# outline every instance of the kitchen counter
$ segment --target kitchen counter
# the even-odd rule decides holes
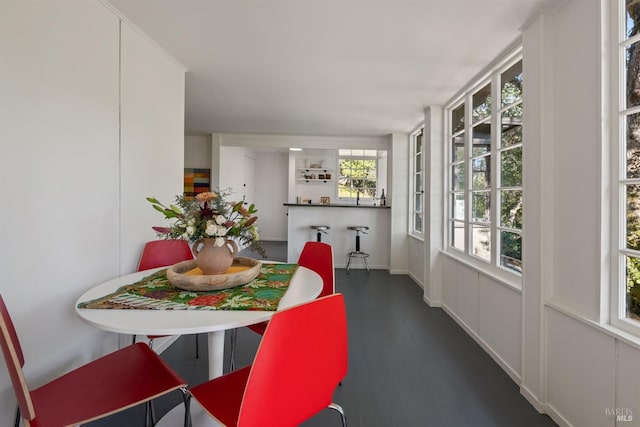
[[[387,205],[382,206],[374,205],[366,205],[344,204],[329,204],[299,203],[301,204],[295,203],[284,203],[283,206],[307,207],[313,207],[332,208],[330,207],[339,208],[370,208],[387,209],[392,207]]]
[[[356,225],[363,225],[369,227],[368,233],[360,233],[361,243],[361,250],[370,254],[368,261],[370,267],[374,269],[389,269],[390,259],[391,211],[390,206],[384,206],[345,204],[311,204],[283,203],[287,210],[288,222],[288,249],[287,256],[289,262],[296,262],[305,243],[317,239],[317,230],[311,228],[312,225],[325,225],[330,227],[327,234],[322,234],[322,241],[333,246],[335,268],[344,268],[347,264],[350,252],[355,250],[355,242],[356,232],[347,228]],[[353,268],[357,269],[365,267],[363,263],[354,262]]]

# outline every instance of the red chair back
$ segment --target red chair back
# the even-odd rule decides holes
[[[282,426],[297,425],[327,407],[332,401],[333,392],[347,372],[347,329],[346,312],[342,294],[334,294],[275,313],[269,323],[255,357],[246,386],[238,420],[238,426],[253,426],[257,425]]]
[[[35,416],[35,412],[29,391],[27,387],[22,368],[24,365],[24,358],[20,344],[12,321],[3,299],[0,294],[0,344],[11,380],[21,414],[25,419],[32,420]]]
[[[323,281],[323,288],[319,297],[330,295],[335,293],[335,281],[334,258],[332,246],[326,243],[313,241],[308,241],[305,245],[299,257],[298,264],[312,270],[320,275]]]
[[[171,239],[167,240],[158,240],[147,242],[142,252],[138,266],[137,271],[145,270],[160,267],[169,266],[179,262],[193,259],[193,255],[190,247],[187,241],[183,240],[176,240]]]

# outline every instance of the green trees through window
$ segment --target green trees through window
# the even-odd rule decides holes
[[[448,109],[449,151],[449,246],[495,265],[517,273],[522,272],[523,185],[522,181],[523,147],[522,119],[523,85],[522,60],[517,61],[496,68],[489,79],[472,92],[465,95],[460,102]],[[471,172],[468,177],[465,171]]]
[[[341,149],[339,152],[339,169],[338,196],[341,198],[358,198],[358,194],[361,199],[374,199],[377,194],[378,166],[377,150],[357,150]]]

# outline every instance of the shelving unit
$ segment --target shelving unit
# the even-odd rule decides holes
[[[298,174],[297,181],[301,182],[312,183],[327,183],[331,182],[335,179],[335,175],[333,169],[321,168],[298,168]]]

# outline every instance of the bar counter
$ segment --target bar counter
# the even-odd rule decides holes
[[[291,207],[295,206],[296,207],[313,207],[332,208],[330,207],[337,208],[369,208],[388,209],[392,206],[385,205],[381,206],[377,205],[366,205],[344,204],[328,204],[306,203],[285,203],[282,205]]]
[[[368,260],[371,268],[378,269],[388,269],[390,260],[390,241],[391,207],[387,205],[382,206],[346,204],[335,204],[283,203],[287,209],[288,221],[288,260],[295,263],[306,241],[315,240],[317,235],[317,230],[312,229],[311,225],[325,225],[330,227],[327,234],[321,234],[322,241],[332,245],[334,252],[334,260],[336,268],[343,268],[347,265],[349,251],[355,251],[355,232],[347,228],[351,226],[362,225],[369,227],[368,233],[361,235],[362,251],[371,254]],[[365,267],[355,260],[352,264],[354,269]]]

